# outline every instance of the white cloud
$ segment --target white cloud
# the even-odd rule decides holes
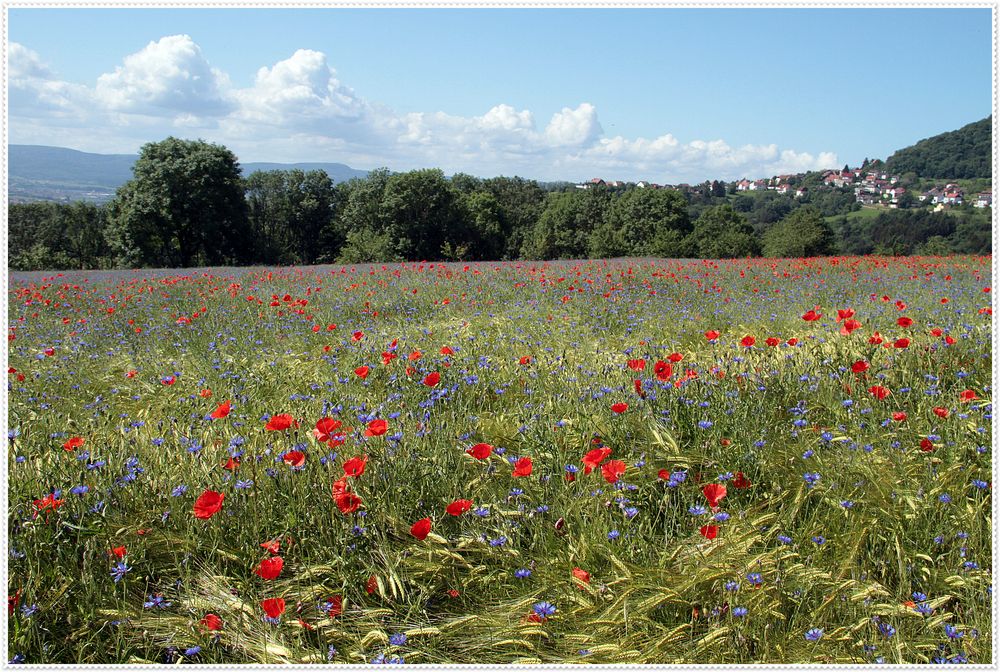
[[[113,72],[100,75],[92,87],[60,81],[38,54],[15,42],[9,45],[10,142],[62,144],[89,151],[108,152],[135,151],[143,144],[171,134],[202,138],[229,146],[245,161],[339,161],[361,168],[387,166],[396,171],[435,165],[447,173],[464,172],[485,176],[518,174],[545,180],[603,178],[671,182],[758,177],[837,166],[837,155],[826,151],[815,155],[770,144],[733,146],[720,139],[682,141],[668,133],[652,138],[605,137],[595,106],[585,101],[555,112],[546,126],[537,129],[534,113],[500,102],[478,116],[458,116],[439,111],[398,113],[374,101],[368,101],[340,81],[323,53],[302,48],[285,59],[258,69],[251,87],[233,88],[227,75],[212,67],[197,44],[186,34],[165,37],[128,56]]]
[[[202,54],[199,46],[187,35],[173,35],[150,43],[137,53],[126,56],[123,65],[117,67],[113,73],[102,74],[97,80],[96,91],[99,102],[111,110],[152,115],[183,115],[220,114],[232,109],[225,92],[228,88],[228,78],[224,73],[212,68]]]

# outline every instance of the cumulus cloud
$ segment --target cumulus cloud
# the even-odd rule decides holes
[[[226,95],[229,80],[224,73],[213,68],[203,56],[200,48],[188,35],[173,35],[150,43],[139,52],[126,56],[122,65],[117,67],[114,72],[103,74],[97,79],[96,92],[99,102],[110,110],[143,114],[213,115],[228,112],[232,106]]]
[[[478,116],[459,116],[440,111],[398,113],[375,101],[366,100],[339,80],[322,52],[302,48],[281,61],[259,67],[251,87],[234,88],[226,74],[213,67],[188,35],[164,36],[125,58],[113,72],[100,75],[92,87],[60,81],[38,54],[15,42],[9,44],[10,141],[53,144],[55,138],[65,138],[77,124],[76,142],[62,143],[90,151],[118,151],[131,142],[132,149],[170,134],[201,138],[228,145],[245,161],[341,161],[364,169],[385,165],[396,171],[436,165],[447,173],[464,172],[486,176],[519,174],[540,179],[584,179],[598,175],[611,179],[694,182],[715,178],[728,180],[834,167],[839,163],[834,153],[812,154],[771,144],[734,146],[721,139],[683,141],[668,132],[653,138],[605,137],[595,106],[586,101],[557,110],[542,129],[537,126],[534,112],[499,102]]]

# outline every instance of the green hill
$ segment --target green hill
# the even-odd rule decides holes
[[[922,140],[914,145],[897,151],[886,160],[887,171],[898,174],[913,172],[922,178],[954,179],[959,178],[992,178],[992,116],[979,121],[969,124],[956,131],[948,132]]]

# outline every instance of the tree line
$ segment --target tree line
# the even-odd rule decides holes
[[[716,258],[817,256],[842,253],[989,252],[991,247],[990,231],[971,215],[898,210],[861,223],[840,216],[857,208],[850,194],[832,192],[794,200],[768,191],[754,198],[728,193],[724,183],[715,182],[689,189],[543,187],[534,181],[516,177],[477,178],[463,173],[448,178],[437,168],[395,173],[380,168],[364,178],[335,184],[324,171],[281,170],[256,172],[244,178],[235,156],[223,146],[170,138],[144,146],[133,170],[134,176],[105,207],[85,202],[12,204],[8,209],[9,268],[24,270],[64,268],[166,267],[385,262],[407,260],[496,260],[639,256]]]

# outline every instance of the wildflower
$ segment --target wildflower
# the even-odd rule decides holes
[[[521,568],[516,570],[514,576],[519,579],[525,579],[530,577],[532,573],[530,569],[525,568]]]
[[[819,628],[812,628],[805,633],[805,639],[809,641],[818,641],[823,635],[823,630]]]
[[[162,609],[170,607],[172,603],[166,601],[162,594],[157,594],[147,598],[143,605],[145,609],[157,608]]]
[[[731,612],[733,616],[739,618],[744,616],[748,613],[748,609],[745,607],[739,606],[733,608]]]
[[[123,561],[117,563],[110,573],[111,576],[116,584],[132,569],[127,564]]]
[[[406,644],[407,640],[407,635],[404,633],[398,633],[390,636],[389,640],[389,644],[393,646],[402,646]]]
[[[533,611],[540,619],[545,619],[555,614],[557,610],[556,606],[546,601],[533,604]]]

